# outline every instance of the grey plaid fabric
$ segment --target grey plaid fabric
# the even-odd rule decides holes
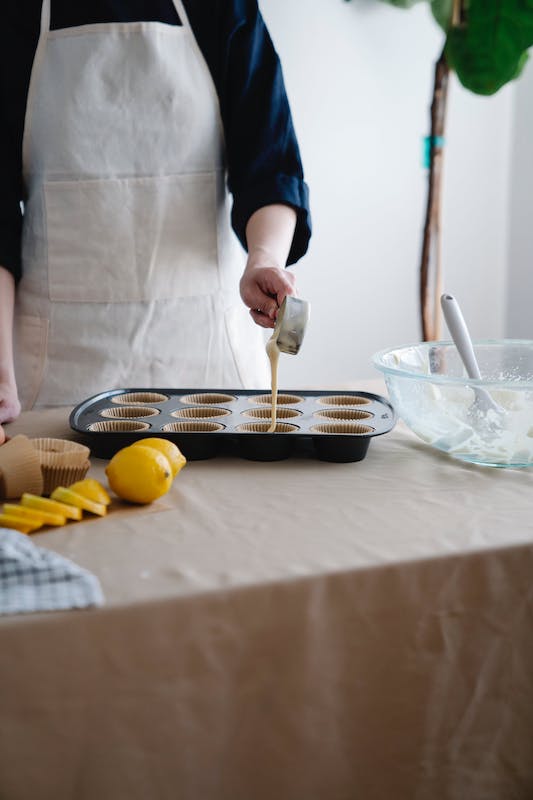
[[[94,575],[54,552],[36,546],[29,537],[17,531],[0,527],[0,614],[26,613],[47,610],[58,610],[103,605],[104,599],[98,579]]]

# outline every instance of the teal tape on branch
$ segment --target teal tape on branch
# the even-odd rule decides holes
[[[433,147],[437,148],[443,148],[445,143],[445,138],[441,136],[437,136],[433,137],[429,136],[425,136],[423,140],[423,164],[424,168],[430,168],[430,160],[431,144],[433,141]]]

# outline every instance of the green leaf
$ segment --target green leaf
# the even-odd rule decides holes
[[[449,29],[446,46],[446,56],[451,67],[455,70],[460,81],[466,88],[477,94],[490,95],[498,91],[503,85],[517,77],[524,65],[528,48],[533,45],[533,0],[468,0],[465,4],[465,24],[458,27]]]
[[[420,0],[382,0],[382,1],[399,8],[409,9],[410,8],[417,3],[422,1]]]
[[[423,1],[421,0],[381,0],[381,1],[393,6],[400,8],[407,9],[411,8],[414,5]]]
[[[444,31],[447,31],[451,24],[453,5],[453,0],[430,0],[432,14],[437,22]]]
[[[515,74],[512,79],[514,80],[520,76],[525,66],[529,59],[529,56],[527,52],[524,52],[519,62],[517,70]]]

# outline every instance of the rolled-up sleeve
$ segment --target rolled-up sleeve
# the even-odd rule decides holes
[[[12,273],[17,284],[22,275],[21,255],[22,216],[20,203],[21,197],[20,158],[19,148],[12,135],[12,127],[9,123],[3,95],[0,99],[0,265]]]
[[[25,110],[32,63],[38,36],[39,16],[38,6],[30,13],[17,3],[3,5],[0,17],[0,265],[13,273],[16,283],[20,280],[22,273],[21,247],[23,218],[21,208],[23,197],[22,162],[22,145]]]
[[[306,252],[311,232],[308,188],[304,180],[300,154],[284,83],[281,65],[262,17],[255,4],[249,3],[247,17],[234,34],[228,48],[228,83],[225,106],[222,110],[227,142],[229,188],[233,195],[232,221],[235,232],[246,247],[245,228],[252,213],[262,206],[274,203],[286,203],[297,210],[297,223],[288,263],[294,263]]]
[[[280,203],[292,206],[297,211],[297,224],[287,264],[295,263],[307,250],[311,233],[311,222],[308,187],[305,183],[300,153],[284,82],[281,64],[257,4],[256,0],[238,0],[214,3],[216,14],[199,13],[199,3],[189,0],[186,4],[194,31],[212,74],[218,92],[226,142],[229,189],[233,196],[232,225],[242,245],[246,250],[246,225],[251,215],[262,206]]]

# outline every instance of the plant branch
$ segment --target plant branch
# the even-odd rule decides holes
[[[438,301],[442,279],[441,272],[440,243],[441,228],[440,221],[442,174],[442,165],[449,73],[449,66],[443,49],[435,67],[433,93],[431,107],[431,125],[429,143],[429,167],[427,200],[420,269],[420,305],[422,336],[424,341],[433,340],[440,331],[440,309]],[[435,289],[433,306],[431,310],[429,293],[431,256],[433,237],[437,239],[436,249],[437,255],[433,284]]]
[[[463,12],[464,12],[462,0],[453,0],[452,15],[451,23],[452,27],[458,27],[463,21]]]

